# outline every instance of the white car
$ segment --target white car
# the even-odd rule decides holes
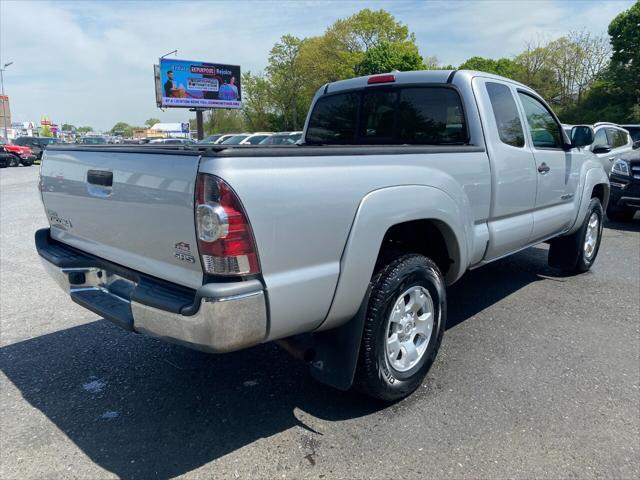
[[[587,148],[599,158],[606,172],[610,173],[614,160],[620,155],[628,152],[633,149],[633,141],[631,136],[628,131],[616,124],[605,122],[599,122],[593,125],[595,135],[593,144]]]
[[[257,132],[250,135],[238,144],[245,145],[255,145],[259,144],[263,141],[274,134],[270,132]]]

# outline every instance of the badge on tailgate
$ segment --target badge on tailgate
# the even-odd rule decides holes
[[[176,259],[190,263],[195,263],[195,259],[191,252],[190,248],[190,244],[185,242],[179,242],[174,245],[174,256]]]

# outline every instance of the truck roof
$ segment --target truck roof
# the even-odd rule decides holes
[[[479,71],[467,70],[424,70],[420,71],[413,71],[403,72],[397,71],[384,74],[380,74],[357,77],[352,79],[342,80],[326,84],[320,89],[323,94],[332,93],[345,90],[363,88],[367,86],[369,78],[374,76],[391,74],[395,76],[394,84],[429,83],[437,83],[444,84],[453,82],[454,77],[464,77],[469,81],[476,76],[481,76],[515,84],[522,87],[529,88],[524,85],[511,79],[497,75]]]

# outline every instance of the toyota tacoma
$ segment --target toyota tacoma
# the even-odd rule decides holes
[[[586,148],[593,142],[593,128],[575,125],[568,136],[548,104],[531,88],[499,76],[464,70],[397,72],[339,81],[322,86],[313,99],[300,144],[288,146],[231,146],[227,145],[159,146],[50,145],[44,153],[39,186],[50,227],[35,233],[35,245],[47,271],[75,302],[126,329],[209,352],[224,353],[275,340],[307,361],[313,378],[342,390],[354,386],[374,397],[389,401],[405,397],[419,386],[436,357],[446,327],[446,288],[470,270],[542,242],[549,242],[549,264],[571,273],[588,271],[598,254],[610,183],[598,158]]]

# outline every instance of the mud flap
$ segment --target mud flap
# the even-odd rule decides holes
[[[318,381],[340,390],[348,390],[352,386],[356,370],[362,337],[367,306],[371,288],[369,287],[360,308],[355,316],[345,324],[335,329],[314,333],[313,340],[315,354],[313,360],[310,364],[310,374]]]

